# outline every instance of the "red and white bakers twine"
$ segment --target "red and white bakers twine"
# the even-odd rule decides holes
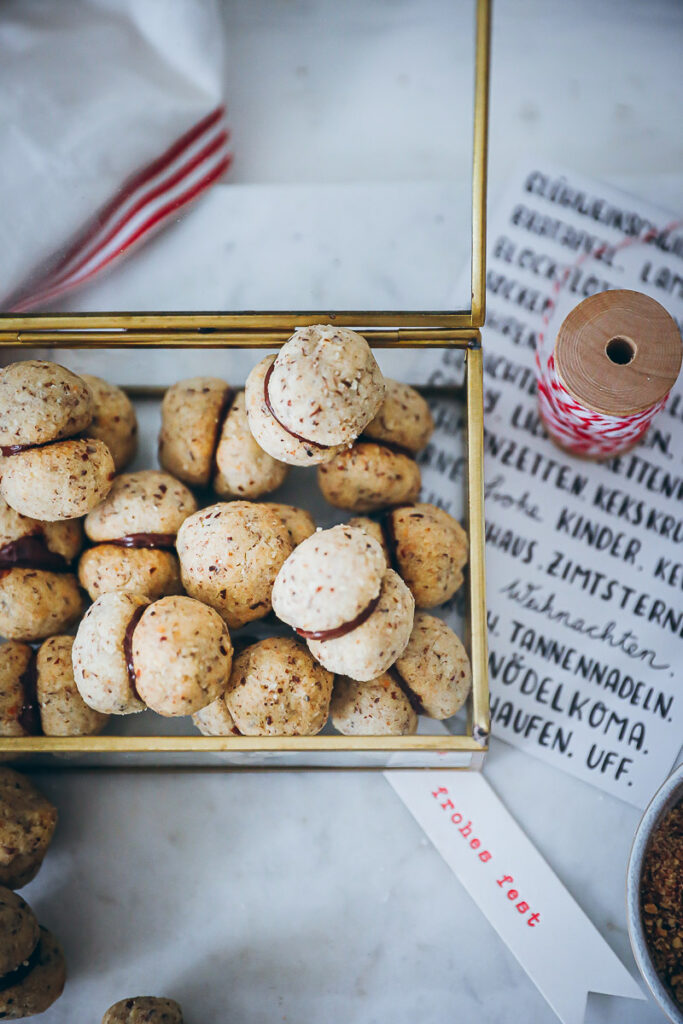
[[[665,335],[658,338],[653,330],[646,333],[641,322],[641,344],[634,345],[634,366],[629,370],[606,360],[596,362],[592,386],[586,387],[586,375],[575,371],[573,385],[569,388],[557,364],[557,347],[571,317],[581,318],[583,310],[589,321],[584,324],[588,335],[593,329],[589,307],[599,296],[592,296],[580,303],[563,323],[554,350],[547,354],[545,343],[545,332],[557,303],[557,297],[573,270],[591,258],[599,258],[608,247],[618,251],[634,244],[647,242],[658,234],[658,229],[652,228],[642,235],[626,239],[613,246],[603,245],[589,253],[585,253],[554,282],[552,299],[543,317],[543,330],[539,332],[535,354],[539,411],[549,436],[564,449],[587,458],[604,459],[614,456],[635,444],[646,432],[655,416],[663,409],[680,367],[680,336],[674,322],[656,302],[641,295],[643,315],[653,311]],[[648,362],[645,347],[668,345],[668,353],[661,353],[657,371],[660,375],[660,395],[646,406],[637,408],[619,407],[624,397],[615,392],[621,374],[638,372],[637,360]],[[629,322],[628,308],[620,309],[620,296],[636,296],[637,292],[603,292],[601,306],[613,306],[613,315],[610,320],[615,336],[627,334],[634,324]],[[593,356],[604,350],[604,340],[594,339]],[[601,389],[612,409],[601,407],[602,398],[595,399]],[[681,226],[682,220],[666,225],[665,232]],[[581,351],[573,353],[580,360]]]
[[[91,218],[64,252],[56,259],[49,260],[43,270],[14,292],[3,304],[9,311],[19,313],[41,306],[83,284],[119,260],[161,228],[182,208],[196,199],[223,176],[233,159],[228,149],[229,136],[225,118],[225,107],[215,109],[174,142],[165,152],[128,179],[113,198]]]
[[[562,447],[571,452],[585,457],[601,459],[612,457],[634,444],[645,434],[653,419],[665,407],[668,395],[648,409],[636,414],[621,416],[611,416],[589,408],[571,396],[557,374],[553,354],[551,354],[537,382],[539,410],[547,430]]]

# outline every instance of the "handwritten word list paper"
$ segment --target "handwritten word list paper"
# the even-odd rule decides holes
[[[680,323],[683,316],[683,233],[671,214],[581,176],[532,165],[518,172],[489,227],[487,322],[483,334],[485,386],[485,476],[492,729],[496,735],[636,805],[643,807],[674,761],[683,741],[683,382],[679,380],[665,409],[640,445],[628,453],[601,465],[567,455],[546,438],[537,412],[534,363],[535,338],[552,310],[546,337],[549,350],[565,314],[587,295],[610,288],[631,288],[654,296]],[[422,458],[424,493],[449,509],[456,479],[462,479],[462,454],[454,451],[452,414],[437,410],[438,430]],[[441,384],[457,375],[453,352],[444,354],[430,378]],[[570,271],[558,297],[553,285]],[[638,239],[656,227],[647,243]],[[601,258],[584,258],[599,249]]]

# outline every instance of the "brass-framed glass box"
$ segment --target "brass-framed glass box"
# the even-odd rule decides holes
[[[320,322],[353,327],[365,336],[373,348],[398,351],[449,348],[463,356],[462,386],[444,389],[441,397],[459,399],[464,405],[465,502],[464,513],[469,539],[469,559],[465,587],[465,638],[472,665],[473,685],[465,719],[450,723],[449,729],[398,737],[320,735],[312,737],[207,737],[199,735],[118,734],[116,723],[102,736],[63,738],[38,736],[0,739],[0,758],[65,754],[52,764],[63,767],[94,766],[120,767],[159,766],[216,768],[293,767],[479,767],[486,751],[489,728],[484,551],[483,484],[483,391],[480,329],[485,316],[485,236],[490,0],[475,0],[472,130],[467,145],[471,154],[471,302],[451,309],[367,310],[348,308],[346,302],[331,310],[196,312],[97,312],[70,307],[31,313],[0,312],[0,359],[3,363],[31,356],[36,349],[70,365],[84,350],[102,357],[101,375],[128,386],[134,397],[143,404],[157,402],[161,388],[117,379],[115,366],[121,350],[153,351],[157,366],[161,353],[181,354],[205,372],[213,372],[212,353],[227,350],[270,349],[281,345],[296,327]]]

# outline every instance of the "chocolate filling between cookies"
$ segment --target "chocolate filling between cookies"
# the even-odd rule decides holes
[[[49,549],[44,536],[40,534],[28,534],[0,547],[0,569],[24,568],[56,572],[68,572],[73,571],[66,559],[61,555]]]
[[[424,714],[424,706],[421,698],[408,684],[399,671],[395,664],[387,670],[387,673],[407,698],[414,712],[419,715]]]
[[[169,549],[174,549],[176,540],[176,534],[170,533],[148,533],[143,532],[128,535],[105,542],[114,545],[128,548]]]
[[[414,507],[412,504],[401,504],[387,510],[376,520],[382,532],[389,555],[390,563],[390,567],[401,576],[401,570],[398,557],[398,542],[396,536],[394,519],[393,517],[395,512]],[[413,513],[411,518],[423,518],[423,513]]]
[[[124,634],[123,646],[127,672],[130,687],[134,695],[138,700],[142,700],[138,692],[132,648],[134,631],[147,606],[148,605],[140,605],[133,613],[129,621]]]
[[[379,594],[352,620],[332,629],[317,631],[309,631],[297,628],[296,629],[297,634],[308,640],[326,641],[340,638],[345,636],[363,624],[370,617],[377,607],[379,603],[381,594],[381,589]]]
[[[38,941],[29,957],[21,963],[12,971],[0,976],[0,993],[4,992],[13,987],[22,983],[39,963],[41,956],[41,949],[42,939],[39,937]]]
[[[0,454],[4,457],[11,457],[20,454],[25,451],[44,447],[55,442],[49,440],[48,442],[27,444],[17,444],[5,446],[0,446]]]
[[[43,734],[37,695],[37,683],[38,679],[37,662],[37,651],[33,650],[24,670],[18,679],[22,694],[22,705],[17,716],[17,722],[24,730],[27,735],[37,736]]]
[[[282,429],[288,434],[297,440],[312,447],[322,450],[327,450],[336,446],[327,445],[313,441],[293,431],[283,423],[275,413],[270,401],[269,388],[270,379],[275,365],[275,361],[272,362],[266,373],[264,379],[264,401],[269,413]]]

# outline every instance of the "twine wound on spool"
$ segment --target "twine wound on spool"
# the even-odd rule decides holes
[[[553,351],[547,359],[537,358],[539,410],[549,435],[561,447],[575,454],[594,459],[609,458],[631,447],[643,436],[655,416],[663,407],[680,370],[682,354],[681,338],[675,321],[658,302],[640,293],[626,290],[613,290],[592,295],[572,310],[561,326]]]
[[[681,367],[681,337],[675,322],[659,303],[639,293],[623,290],[600,293],[585,300],[565,320],[558,335],[558,340],[569,320],[589,303],[601,299],[600,309],[605,301],[617,310],[619,301],[615,296],[631,296],[650,304],[650,310],[655,316],[655,322],[643,333],[644,343],[650,346],[658,344],[657,334],[660,324],[665,330],[660,340],[669,349],[668,356],[664,361],[667,386],[649,408],[641,404],[634,410],[627,410],[622,402],[615,405],[608,397],[620,379],[610,376],[610,362],[616,375],[618,366],[629,366],[639,354],[635,340],[627,336],[627,326],[614,332],[610,338],[604,339],[604,353],[609,363],[593,356],[600,386],[599,405],[593,408],[588,402],[593,395],[582,394],[581,375],[577,377],[579,388],[572,393],[558,371],[554,351],[547,357],[545,353],[545,332],[555,308],[558,296],[573,270],[591,259],[600,259],[609,247],[617,251],[654,240],[660,232],[666,234],[683,226],[683,220],[669,222],[662,230],[653,225],[640,234],[628,237],[612,246],[605,242],[590,251],[585,252],[554,281],[552,297],[542,318],[543,329],[538,332],[535,355],[539,411],[551,439],[564,449],[587,458],[606,459],[621,453],[636,444],[645,433],[653,419],[664,406]],[[647,366],[642,349],[637,366],[647,374]],[[605,400],[610,410],[605,413],[602,408]],[[646,308],[638,303],[640,311]],[[569,362],[575,364],[570,355]]]

